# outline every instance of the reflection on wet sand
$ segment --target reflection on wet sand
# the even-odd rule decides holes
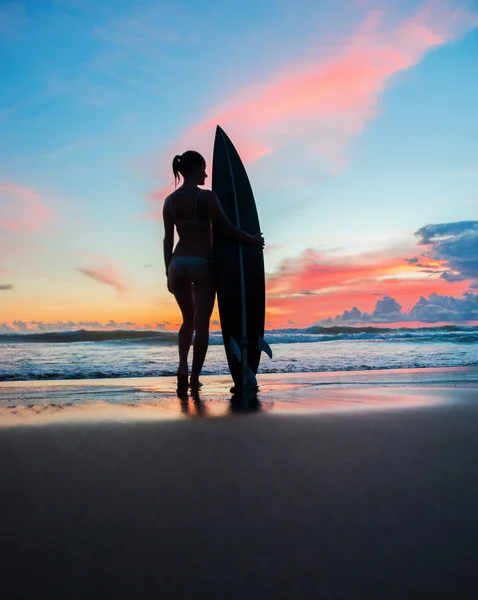
[[[256,393],[245,397],[236,394],[231,396],[228,407],[223,403],[224,412],[222,413],[211,411],[211,406],[214,400],[203,398],[200,393],[189,395],[178,395],[182,414],[189,417],[200,417],[225,416],[228,414],[235,414],[255,412],[261,409],[261,404]]]
[[[206,417],[211,416],[208,410],[207,403],[201,399],[198,393],[189,397],[187,394],[185,395],[178,396],[180,403],[181,413],[186,416],[191,417]]]
[[[110,421],[128,422],[139,421],[158,421],[200,417],[215,418],[255,412],[283,414],[345,412],[356,411],[402,409],[431,406],[444,402],[449,403],[476,398],[476,386],[472,384],[462,384],[461,389],[455,386],[409,385],[346,385],[327,387],[318,382],[303,382],[292,376],[281,383],[263,386],[258,393],[244,400],[240,395],[230,395],[228,380],[211,378],[198,394],[179,397],[166,386],[160,388],[149,381],[137,381],[135,386],[121,382],[107,385],[102,381],[50,383],[40,382],[0,386],[0,426],[57,423],[69,423]]]
[[[233,394],[230,399],[229,407],[231,413],[249,413],[256,412],[261,410],[262,406],[257,393],[244,397],[238,394]]]
[[[26,404],[0,407],[0,426],[25,425],[57,423],[68,423],[114,421],[124,422],[145,421],[160,421],[185,418],[214,418],[230,416],[236,413],[252,412],[258,410],[260,404],[256,397],[246,403],[240,398],[217,398],[197,395],[191,396],[187,395],[179,397],[172,397],[159,401],[114,403],[102,400],[95,400],[72,403],[64,403]]]

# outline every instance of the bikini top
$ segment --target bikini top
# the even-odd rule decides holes
[[[176,219],[171,202],[171,198],[169,205],[176,226],[190,225],[194,225],[209,228],[211,227],[211,223],[198,220],[196,217],[197,213],[197,205],[200,194],[202,190],[199,191],[195,199],[194,206],[194,218],[191,220],[176,220]],[[178,191],[180,192],[175,192],[176,194],[185,193],[191,193],[189,192],[184,192]]]

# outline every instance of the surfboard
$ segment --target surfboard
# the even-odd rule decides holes
[[[231,375],[237,392],[244,392],[257,389],[257,374],[262,350],[272,358],[272,352],[264,340],[265,308],[266,303],[264,260],[262,248],[227,238],[213,226],[214,259],[217,297],[222,334],[227,359]],[[232,223],[237,227],[251,234],[261,231],[255,200],[246,170],[234,145],[221,127],[217,126],[213,154],[212,179],[212,189],[218,197],[224,211]]]

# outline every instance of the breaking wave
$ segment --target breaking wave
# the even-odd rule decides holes
[[[430,343],[465,343],[470,344],[478,342],[478,326],[447,325],[438,327],[397,328],[374,327],[370,326],[354,327],[341,326],[331,327],[312,326],[304,329],[290,329],[270,330],[265,333],[265,337],[269,344],[289,344],[354,340],[364,341]],[[160,331],[120,330],[105,331],[101,330],[86,330],[82,329],[77,331],[34,333],[18,333],[0,334],[0,343],[46,343],[50,344],[59,343],[76,343],[80,342],[105,343],[113,342],[123,344],[128,343],[158,345],[172,345],[177,343],[177,333]],[[220,332],[211,332],[210,345],[222,345],[222,337]]]

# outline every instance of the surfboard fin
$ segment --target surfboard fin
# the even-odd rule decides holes
[[[255,375],[250,367],[247,367],[246,371],[246,375],[247,381],[256,387],[257,385],[257,380]]]
[[[236,341],[231,336],[230,341],[230,350],[231,354],[235,356],[239,362],[242,362],[242,356],[241,351]]]
[[[261,337],[258,338],[259,351],[265,352],[270,359],[272,359],[273,355],[272,350],[267,342]]]

